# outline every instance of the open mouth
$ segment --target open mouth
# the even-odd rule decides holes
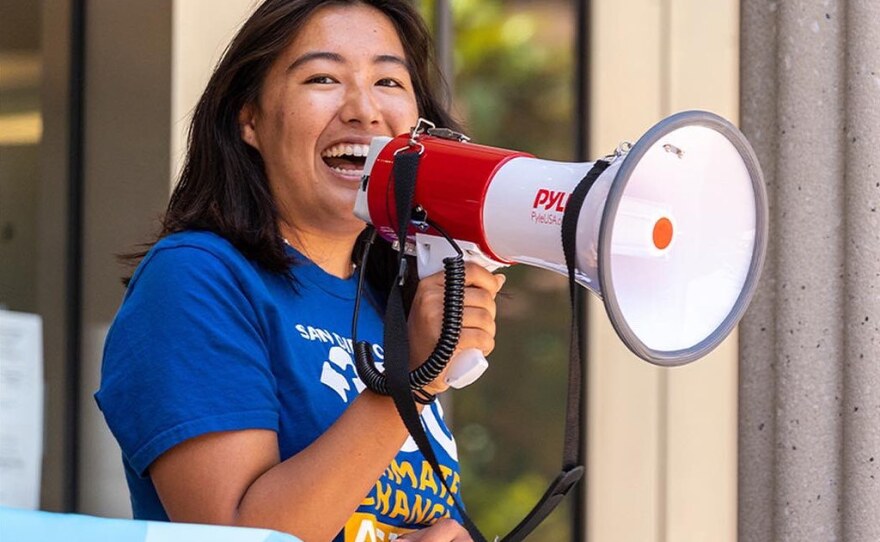
[[[356,179],[360,179],[363,174],[364,165],[369,149],[369,145],[346,143],[341,143],[332,146],[321,153],[321,158],[330,169],[339,175]]]

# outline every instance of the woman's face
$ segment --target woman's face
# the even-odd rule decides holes
[[[391,20],[375,8],[357,4],[347,6],[331,6],[317,10],[307,21],[297,36],[272,65],[264,81],[258,102],[243,109],[240,118],[243,139],[259,151],[263,159],[272,191],[282,217],[282,233],[286,235],[302,234],[347,235],[361,231],[363,223],[353,215],[352,209],[369,143],[374,135],[396,136],[409,130],[418,120],[418,109],[403,47]]]

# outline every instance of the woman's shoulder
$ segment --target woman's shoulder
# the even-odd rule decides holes
[[[132,276],[130,288],[136,285],[144,274],[174,275],[181,279],[195,275],[201,276],[232,275],[237,276],[250,275],[256,272],[255,265],[250,261],[224,237],[210,231],[188,230],[168,235],[159,240],[149,251]]]
[[[241,254],[228,240],[216,233],[205,230],[187,230],[173,233],[162,238],[153,246],[148,255],[167,250],[179,250],[183,252],[194,251],[203,251],[223,257],[244,258]]]

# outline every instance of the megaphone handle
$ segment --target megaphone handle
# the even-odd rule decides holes
[[[446,383],[453,388],[460,389],[469,385],[478,379],[485,371],[488,367],[488,362],[479,349],[473,348],[469,348],[461,351],[454,355],[450,361],[445,379]]]

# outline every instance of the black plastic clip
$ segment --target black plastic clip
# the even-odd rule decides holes
[[[401,259],[397,277],[399,286],[403,286],[405,281],[408,266],[408,262],[406,258],[402,257]]]

